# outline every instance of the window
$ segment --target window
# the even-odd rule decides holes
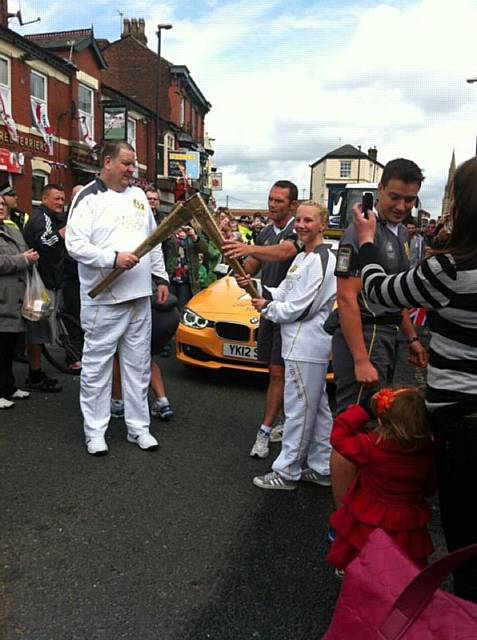
[[[128,118],[127,123],[127,141],[136,151],[136,122],[134,119]]]
[[[175,136],[170,133],[166,133],[164,137],[164,143],[165,147],[169,150],[174,150],[175,148]]]
[[[351,161],[347,160],[345,160],[340,162],[340,177],[342,178],[346,178],[351,176]]]
[[[2,97],[7,113],[11,114],[11,102],[10,79],[10,67],[9,60],[6,58],[0,57],[0,93]]]
[[[79,83],[78,88],[78,107],[79,129],[79,138],[84,141],[85,133],[87,133],[91,139],[94,139],[94,117],[93,102],[94,94],[93,90]]]
[[[164,136],[164,146],[166,151],[164,161],[165,159],[165,164],[164,171],[163,175],[168,176],[168,171],[169,153],[175,150],[175,139],[174,135],[170,133],[166,133]]]
[[[31,97],[35,99],[36,102],[43,103],[47,103],[47,78],[44,76],[34,71],[31,71],[30,84],[30,91]]]
[[[185,101],[184,97],[181,97],[180,104],[180,113],[179,124],[182,128],[183,127],[185,123]]]
[[[48,182],[48,175],[40,171],[34,171],[32,177],[32,206],[33,210],[39,207],[41,203],[41,197],[42,191],[44,187]]]
[[[39,129],[40,127],[38,126],[39,120],[42,116],[40,115],[34,105],[39,105],[44,108],[40,111],[46,114],[47,98],[47,78],[44,76],[32,70],[30,74],[30,91],[32,106],[32,119],[33,125]],[[35,116],[35,111],[37,112]]]

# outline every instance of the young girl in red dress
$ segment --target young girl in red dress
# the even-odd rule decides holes
[[[331,437],[331,444],[340,454],[355,464],[358,471],[343,500],[343,506],[333,513],[330,519],[331,526],[335,531],[336,537],[326,558],[327,562],[338,569],[345,569],[365,544],[370,533],[378,527],[385,531],[421,569],[427,565],[427,557],[435,550],[426,526],[431,517],[431,510],[424,497],[434,494],[436,484],[433,449],[423,395],[416,388],[404,388],[396,390],[384,389],[374,395],[367,410],[360,405],[352,405],[335,419]],[[365,431],[366,424],[372,419],[371,413],[375,414],[378,426],[372,431]]]

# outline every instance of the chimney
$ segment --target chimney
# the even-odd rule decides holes
[[[121,36],[121,38],[123,38],[131,34],[131,23],[129,19],[125,18],[123,20],[123,30]]]
[[[147,43],[147,38],[145,34],[145,23],[144,19],[140,18],[139,21],[137,18],[133,18],[130,20],[128,20],[129,25],[129,29],[128,34],[123,35],[130,35],[142,43],[146,45]]]
[[[146,45],[147,43],[147,38],[145,34],[145,20],[141,17],[138,21],[138,38],[142,43]]]
[[[369,148],[367,153],[370,158],[375,161],[377,160],[377,149],[375,145],[373,148]]]

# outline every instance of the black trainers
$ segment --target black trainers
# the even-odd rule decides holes
[[[58,385],[58,379],[50,377],[43,373],[42,377],[37,381],[33,382],[30,378],[27,378],[24,385],[26,389],[31,390],[44,392],[49,393],[62,391],[62,387]]]

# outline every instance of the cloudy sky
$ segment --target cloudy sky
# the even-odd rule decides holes
[[[362,145],[363,150],[376,145],[381,163],[398,156],[413,158],[424,170],[426,178],[421,194],[424,208],[438,214],[453,148],[459,163],[474,154],[477,129],[477,84],[468,84],[465,79],[477,76],[477,3],[473,0],[391,0],[382,3],[372,0],[184,0],[165,0],[156,4],[143,0],[127,3],[122,0],[84,0],[71,11],[64,11],[64,0],[22,0],[23,20],[41,16],[41,23],[21,28],[12,22],[10,26],[22,33],[83,28],[93,24],[96,36],[116,40],[120,34],[121,17],[144,17],[150,47],[156,49],[155,26],[159,23],[173,23],[172,31],[163,32],[162,55],[174,64],[185,64],[213,108],[206,118],[206,129],[214,140],[215,162],[224,179],[224,190],[215,194],[220,205],[228,194],[231,207],[264,207],[269,186],[276,179],[291,179],[298,184],[301,196],[308,196],[311,162],[343,144]],[[10,0],[10,12],[19,0]]]

